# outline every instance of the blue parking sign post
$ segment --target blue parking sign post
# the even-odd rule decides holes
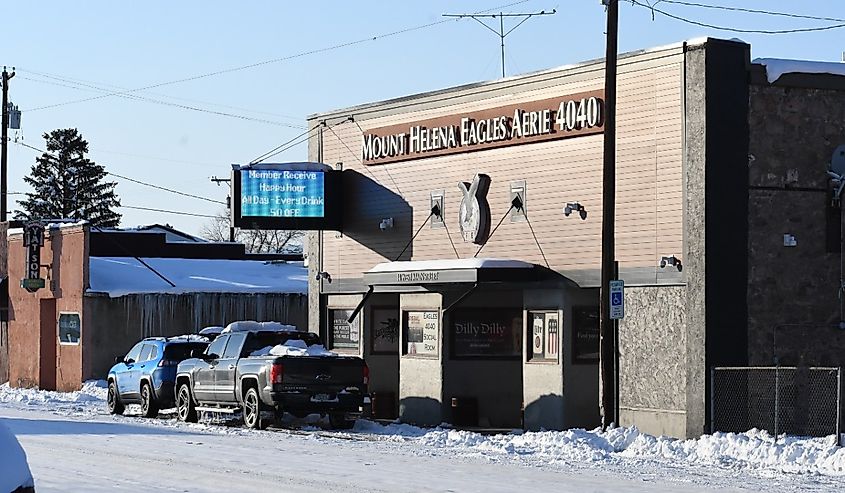
[[[624,281],[620,280],[611,280],[609,284],[610,306],[610,318],[616,320],[624,318]]]

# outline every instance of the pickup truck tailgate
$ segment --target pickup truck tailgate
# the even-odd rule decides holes
[[[325,392],[332,393],[339,392],[349,387],[355,387],[363,391],[366,387],[364,380],[364,363],[362,359],[350,357],[282,357],[284,367],[283,388],[306,388],[314,392]]]

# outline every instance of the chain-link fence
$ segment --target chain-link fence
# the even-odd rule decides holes
[[[838,438],[840,431],[842,403],[841,396],[841,368],[803,367],[717,367],[711,369],[711,431],[734,432],[743,432],[753,428],[763,429],[775,435],[784,434],[816,437],[834,435]]]

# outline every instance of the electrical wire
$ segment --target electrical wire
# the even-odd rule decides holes
[[[111,172],[106,171],[107,174],[116,178],[126,180],[138,184],[160,190],[180,195],[187,197],[223,205],[227,205],[225,202],[212,199],[172,189],[131,178]]]
[[[114,94],[115,96],[130,100],[141,101],[198,112],[262,123],[290,128],[301,129],[303,125],[297,125],[259,118],[207,109],[184,104],[165,101],[132,94]],[[47,84],[80,90],[86,90],[79,87],[52,81],[35,79],[24,76],[20,76],[21,79],[39,83]],[[91,91],[103,92],[105,90],[92,88]],[[25,111],[36,111],[34,110],[22,110]]]
[[[137,206],[121,205],[116,207],[120,208],[138,210],[178,215],[195,217],[208,218],[216,218],[219,216],[211,215],[201,214],[178,211],[167,210],[155,208]]]
[[[187,197],[214,203],[224,205],[226,205],[225,202],[220,201],[172,189],[146,182],[111,172],[106,171],[107,174],[116,178],[125,180],[148,187],[172,193]],[[38,148],[22,142],[15,142],[15,143],[39,152],[47,153],[47,151]]]
[[[633,5],[642,7],[661,14],[672,19],[689,24],[716,30],[744,34],[761,34],[770,35],[799,33],[823,31],[842,28],[845,27],[845,23],[824,26],[776,30],[768,30],[746,29],[714,25],[682,17],[656,8],[657,2],[653,4],[642,3],[637,0],[629,0]]]
[[[82,79],[74,78],[16,67],[17,72],[23,72],[50,79],[54,79],[72,84],[79,84],[98,89],[104,92],[112,92],[115,90],[120,90],[124,91],[130,89],[121,86]],[[168,99],[176,100],[231,109],[242,111],[249,113],[261,114],[288,119],[296,121],[302,121],[302,117],[271,112],[207,101],[189,98],[180,97],[159,93],[149,92],[147,94]],[[299,126],[304,129],[304,124]]]
[[[249,162],[251,164],[256,164],[287,150],[292,147],[302,142],[293,142],[304,137],[310,138],[310,133],[321,126],[317,125],[313,127],[287,141],[264,153]]]
[[[30,109],[25,111],[31,112],[100,99],[112,96],[124,95],[148,90],[160,87],[193,81],[205,78],[244,70],[277,63],[357,45],[432,27],[453,20],[448,18],[434,22],[355,40],[326,47],[304,51],[294,54],[255,63],[209,72],[188,77],[149,85],[123,91],[119,91],[92,97],[48,105]],[[521,0],[477,12],[482,13],[506,8],[527,2],[528,0]]]
[[[771,11],[728,6],[712,5],[676,0],[659,0],[658,3],[675,4],[685,6],[719,10],[740,12],[793,18],[837,22],[845,23],[845,19],[840,18],[826,17]]]

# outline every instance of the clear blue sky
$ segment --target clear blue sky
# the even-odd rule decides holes
[[[58,85],[137,88],[284,57],[441,21],[441,14],[482,11],[529,12],[556,8],[559,14],[531,19],[506,38],[508,76],[603,57],[605,14],[599,0],[530,0],[503,7],[514,0],[426,1],[264,1],[242,2],[197,0],[130,2],[98,1],[70,2],[56,1],[7,2],[3,8],[4,43],[0,63],[20,69],[11,83],[10,99],[24,111],[22,130],[9,132],[31,146],[44,148],[43,133],[58,128],[77,127],[90,144],[90,157],[115,173],[223,201],[227,190],[208,181],[211,175],[227,176],[230,163],[244,163],[302,132],[301,129],[216,115],[115,96],[32,111],[27,110],[103,94],[88,87],[74,89]],[[450,20],[433,26],[328,51],[134,93],[147,98],[303,127],[307,114],[500,77],[498,37],[471,20]],[[742,39],[752,44],[752,56],[839,61],[845,48],[845,29],[786,35],[738,34],[682,23],[621,0],[619,50],[624,52],[705,36]],[[700,22],[749,29],[785,29],[837,24],[830,22],[767,16],[683,6],[663,1],[656,8]],[[117,191],[124,204],[212,215],[223,207],[118,180]],[[701,3],[844,18],[841,0],[697,0]],[[124,226],[163,222],[195,234],[206,219],[121,209]],[[39,153],[12,143],[9,150],[9,191],[29,191],[22,180]],[[305,144],[276,157],[273,161],[306,160]],[[9,197],[11,211],[18,208],[13,196]]]

